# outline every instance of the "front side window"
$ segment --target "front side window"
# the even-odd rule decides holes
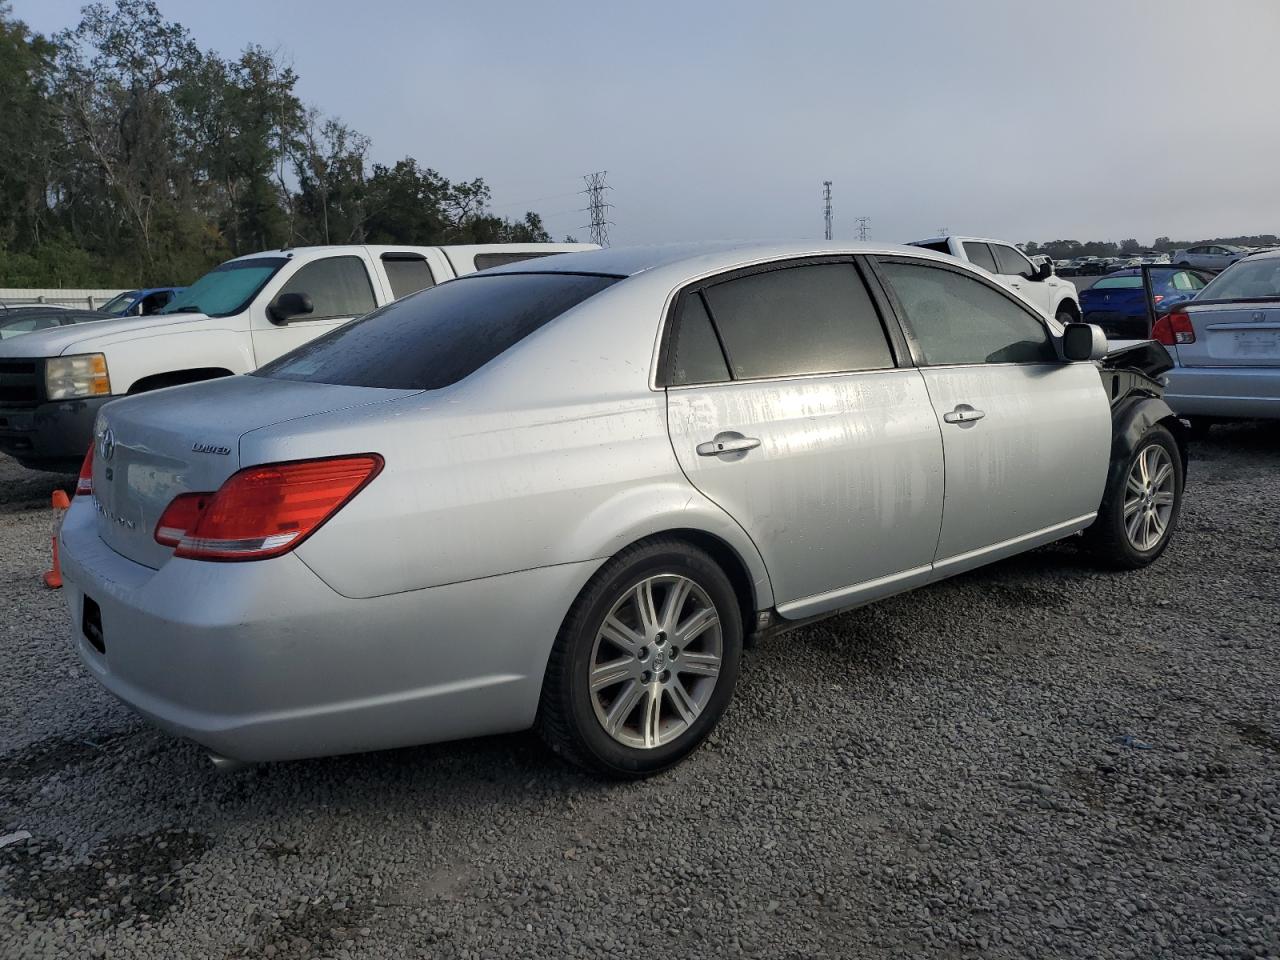
[[[495,274],[464,277],[406,297],[304,345],[259,369],[254,375],[280,379],[383,388],[425,390],[439,389],[461,380],[561,314],[616,282],[618,278],[569,274]]]
[[[1034,269],[1030,262],[1027,258],[1012,247],[1000,244],[993,244],[992,248],[995,254],[1000,269],[997,272],[1003,275],[1018,275],[1030,280],[1034,275]]]
[[[888,262],[880,264],[882,271],[904,312],[904,321],[913,338],[922,363],[926,365],[1053,362],[1059,359],[1046,327],[1037,318],[1004,295],[975,278],[938,267],[915,263]]]
[[[994,274],[1000,272],[988,245],[984,243],[974,242],[965,242],[963,246],[967,257],[970,262]]]
[[[727,356],[732,377],[737,380],[890,368],[895,365],[877,312],[858,271],[851,262],[801,265],[746,275],[707,287],[703,294]]]
[[[312,301],[314,309],[301,320],[315,320],[359,316],[374,310],[376,302],[366,267],[362,259],[355,256],[338,256],[315,261],[304,265],[284,285],[277,296],[290,293],[307,294]]]
[[[226,262],[202,277],[175,297],[159,312],[166,314],[189,312],[203,313],[211,317],[221,317],[233,315],[242,311],[273,276],[289,261],[284,257],[254,257],[249,259]]]
[[[434,276],[425,258],[418,255],[408,254],[384,254],[381,258],[383,266],[391,286],[393,299],[398,299],[435,285]]]

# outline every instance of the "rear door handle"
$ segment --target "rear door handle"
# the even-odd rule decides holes
[[[719,456],[725,459],[739,459],[749,451],[762,445],[760,439],[748,437],[734,431],[726,431],[717,434],[713,440],[700,443],[696,446],[697,455],[705,457]]]
[[[985,417],[985,412],[974,408],[970,405],[961,403],[957,405],[954,410],[944,413],[943,418],[945,422],[953,424],[966,424],[975,422]]]

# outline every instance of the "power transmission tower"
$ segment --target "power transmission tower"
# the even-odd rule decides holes
[[[869,217],[863,216],[857,218],[858,228],[858,240],[864,242],[870,239]]]
[[[823,180],[824,192],[824,205],[825,239],[830,242],[833,237],[833,216],[831,194],[832,180]]]
[[[950,236],[950,231],[949,227],[945,226],[941,226],[939,229],[939,236]]]
[[[590,230],[590,241],[602,247],[609,246],[609,226],[613,224],[607,217],[607,212],[614,206],[606,201],[606,191],[611,189],[605,181],[607,171],[600,171],[583,176],[587,188],[583,191],[587,196],[589,205],[585,212],[589,212],[590,224],[585,228]]]

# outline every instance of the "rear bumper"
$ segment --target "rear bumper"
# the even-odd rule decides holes
[[[107,396],[64,401],[46,402],[34,407],[0,407],[0,451],[13,457],[26,467],[73,472],[79,469],[93,435],[93,426],[98,410],[115,397]]]
[[[189,738],[224,756],[250,761],[279,760],[373,750],[524,729],[533,723],[547,658],[565,612],[598,563],[569,564],[364,600],[345,599],[326,585],[294,554],[252,564],[171,560],[155,571],[115,554],[97,535],[95,512],[78,500],[68,512],[61,533],[62,563],[72,639],[87,669],[114,695],[168,731]],[[86,595],[99,606],[104,650],[96,649],[82,631]]]
[[[1185,416],[1280,419],[1280,367],[1191,367],[1177,366],[1169,372],[1165,399],[1177,414]]]

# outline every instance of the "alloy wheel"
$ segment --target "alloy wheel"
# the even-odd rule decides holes
[[[1123,517],[1127,539],[1135,550],[1146,552],[1158,546],[1168,529],[1175,502],[1175,473],[1170,454],[1163,445],[1154,443],[1141,450],[1130,469],[1126,484]]]
[[[693,580],[682,575],[667,573],[649,576],[627,591],[605,616],[595,639],[589,663],[589,688],[595,716],[605,731],[616,741],[632,748],[650,749],[670,743],[687,731],[706,707],[716,687],[724,654],[722,628],[718,611],[705,590]]]

